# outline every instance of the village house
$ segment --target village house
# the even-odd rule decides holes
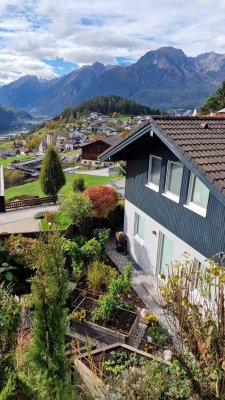
[[[225,119],[220,118],[178,117],[171,117],[153,116],[148,123],[116,145],[105,151],[99,158],[100,162],[127,160],[126,177],[124,231],[128,238],[128,248],[131,255],[144,272],[156,277],[161,273],[166,273],[169,265],[176,260],[183,262],[187,253],[197,269],[201,268],[207,258],[224,254],[225,250]]]
[[[100,154],[109,148],[113,145],[115,145],[120,142],[120,137],[118,136],[110,136],[108,137],[101,137],[96,140],[92,141],[91,143],[83,144],[82,145],[82,164],[88,166],[108,166],[113,164],[109,161],[105,161],[101,162],[98,158]]]

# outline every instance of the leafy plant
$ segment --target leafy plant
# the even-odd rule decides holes
[[[82,309],[74,311],[71,313],[71,318],[76,318],[80,321],[82,322],[86,321],[86,311],[85,309]]]
[[[132,263],[130,262],[125,265],[124,274],[123,286],[124,288],[124,293],[127,293],[131,291],[131,283],[132,267]]]
[[[15,270],[18,268],[11,266],[6,262],[2,264],[2,267],[0,267],[0,279],[2,279],[6,281],[10,282],[14,280],[15,280],[15,278],[12,272],[10,271]]]
[[[155,326],[153,325],[148,329],[147,336],[150,336],[154,341],[159,343],[162,345],[163,345],[169,340],[170,336],[168,330],[158,325],[159,326]]]
[[[100,291],[101,287],[105,282],[106,284],[106,277],[107,269],[105,264],[101,262],[97,261],[94,261],[90,267],[88,268],[87,275],[87,279],[88,285],[92,291]]]
[[[101,248],[101,253],[100,251],[99,257],[101,260],[105,260],[107,256],[106,250],[106,246],[109,239],[110,233],[110,229],[104,228],[100,229],[95,229],[94,232],[94,236],[100,244]]]
[[[125,267],[125,274],[128,273],[126,278],[122,275],[118,275],[113,277],[110,281],[108,285],[108,294],[104,296],[100,296],[98,300],[97,307],[94,309],[92,319],[95,322],[101,320],[104,322],[108,322],[112,315],[114,310],[119,306],[120,302],[120,296],[127,291],[130,286],[129,280],[130,278],[130,270],[131,266],[129,265]]]
[[[73,221],[76,226],[81,226],[85,219],[90,217],[92,212],[92,205],[89,199],[85,194],[77,192],[76,192],[64,198],[62,203],[60,207],[60,212],[62,212],[69,218]]]
[[[143,364],[144,358],[139,356],[135,353],[129,353],[117,351],[111,351],[110,353],[110,357],[111,359],[104,362],[103,365],[103,370],[111,372],[116,375],[120,375],[124,369],[131,367],[135,367],[140,366]]]

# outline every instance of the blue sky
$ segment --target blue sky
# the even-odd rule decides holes
[[[153,50],[165,46],[173,46],[181,49],[188,55],[192,56],[206,52],[213,51],[225,54],[225,0],[158,0],[109,0],[0,0],[0,85],[8,83],[24,75],[29,74],[48,79],[71,72],[78,67],[99,61],[105,64],[120,64],[127,65],[136,61],[149,50]]]

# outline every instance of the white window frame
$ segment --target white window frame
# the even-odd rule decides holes
[[[176,202],[177,203],[179,203],[180,198],[180,194],[178,195],[174,193],[169,191],[168,188],[169,188],[169,184],[171,173],[171,165],[174,164],[175,164],[181,167],[182,169],[182,174],[181,185],[182,187],[183,173],[183,164],[179,162],[168,160],[167,165],[166,178],[165,183],[165,187],[163,195]],[[180,192],[181,192],[181,186],[180,188]]]
[[[144,238],[141,238],[138,234],[138,222],[140,217],[144,219],[144,225],[145,223],[145,218],[141,215],[136,212],[135,211],[134,224],[134,237],[143,247],[144,245]]]
[[[202,217],[206,217],[208,205],[208,201],[207,203],[207,207],[205,208],[198,205],[192,202],[191,200],[193,192],[194,179],[197,178],[194,174],[195,173],[190,172],[189,184],[188,189],[187,200],[187,204],[185,205],[184,206],[194,212],[202,216]],[[208,199],[209,201],[209,197],[208,195]],[[210,195],[210,190],[209,193]]]
[[[146,186],[157,192],[159,192],[159,185],[157,185],[154,183],[150,181],[151,177],[152,168],[152,164],[153,158],[156,158],[160,160],[162,164],[162,157],[156,156],[151,154],[149,157],[149,161],[148,174],[147,182]],[[160,172],[160,179],[161,177],[161,170]]]

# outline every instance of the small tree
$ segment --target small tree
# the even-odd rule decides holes
[[[180,356],[183,364],[192,378],[195,387],[197,387],[202,399],[225,399],[225,318],[225,267],[216,263],[214,260],[208,260],[205,266],[202,265],[200,269],[198,265],[187,258],[185,264],[175,263],[169,269],[167,276],[161,276],[164,282],[161,288],[164,302],[168,305],[168,309],[165,315],[171,328],[176,333],[182,346]],[[183,349],[188,349],[194,357],[188,357],[182,353]]]
[[[65,307],[67,295],[68,283],[67,271],[64,267],[64,260],[62,246],[62,240],[56,230],[48,239],[47,244],[40,240],[38,242],[34,254],[36,274],[32,279],[32,296],[34,308],[33,319],[33,326],[28,360],[31,377],[31,381],[37,392],[38,396],[38,400],[67,400],[72,399],[72,393],[69,375],[69,369],[65,354],[65,336],[67,323],[66,318],[66,311]]]
[[[39,179],[40,181],[41,187],[43,191],[46,195],[56,196],[62,186],[64,186],[66,182],[64,174],[62,168],[60,159],[58,153],[51,147],[49,147],[47,152],[43,160]]]
[[[0,391],[2,390],[6,383],[10,375],[15,369],[15,351],[17,340],[17,335],[20,323],[20,306],[13,295],[11,294],[10,290],[6,288],[5,289],[2,283],[0,286]]]
[[[73,221],[75,225],[79,227],[83,222],[85,219],[91,216],[92,209],[92,205],[88,197],[81,193],[77,192],[72,194],[65,198],[64,199],[62,204],[60,208],[60,212],[61,211]]]
[[[85,193],[89,198],[90,199],[93,206],[93,216],[97,217],[98,218],[105,218],[108,216],[109,212],[114,210],[118,202],[119,198],[119,196],[115,189],[107,186],[101,185],[99,185],[86,189]]]
[[[76,192],[84,192],[85,188],[86,190],[84,178],[82,177],[75,177],[74,181],[73,182],[73,191]]]

